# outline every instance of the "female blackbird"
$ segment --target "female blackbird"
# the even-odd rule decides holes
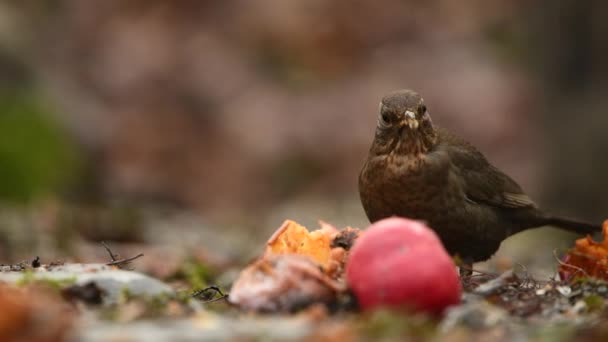
[[[552,216],[541,211],[516,182],[489,163],[483,155],[471,144],[433,125],[425,104],[419,94],[410,90],[399,90],[384,97],[381,102],[376,132],[370,151],[359,177],[359,190],[362,203],[369,220],[373,222],[394,215],[424,220],[436,231],[449,253],[458,255],[467,263],[485,260],[492,256],[505,238],[524,230],[541,226],[550,225],[583,234],[599,231],[601,226]]]

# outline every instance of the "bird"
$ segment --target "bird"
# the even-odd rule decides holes
[[[516,181],[491,164],[482,153],[467,141],[433,124],[429,111],[421,96],[413,90],[404,89],[392,92],[381,99],[375,134],[367,158],[360,172],[358,185],[361,203],[369,220],[373,222],[392,216],[400,216],[424,221],[436,232],[447,251],[456,256],[471,270],[473,263],[489,259],[498,249],[503,240],[510,236],[525,230],[543,226],[552,226],[581,234],[590,234],[601,231],[600,225],[551,215],[540,209]]]

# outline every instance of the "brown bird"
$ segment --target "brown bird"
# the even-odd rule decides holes
[[[393,215],[417,219],[425,221],[436,231],[449,253],[459,255],[466,264],[486,260],[492,256],[505,238],[527,229],[549,225],[583,234],[600,231],[600,225],[593,224],[552,216],[540,210],[515,181],[492,165],[485,158],[474,146],[462,139],[434,126],[426,106],[419,94],[410,90],[398,90],[384,97],[381,102],[375,137],[359,178],[359,190],[362,203],[369,220],[373,222]]]

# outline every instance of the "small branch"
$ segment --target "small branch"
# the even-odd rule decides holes
[[[143,252],[133,257],[124,259],[116,260],[111,261],[113,262],[106,263],[106,265],[111,266],[117,266],[120,268],[126,264],[127,264],[139,258],[144,256]]]
[[[129,264],[130,262],[143,256],[145,255],[142,253],[130,258],[120,259],[116,259],[120,256],[118,254],[114,254],[111,250],[109,246],[103,241],[101,243],[102,245],[106,250],[110,256],[112,260],[112,261],[105,264],[108,266],[116,266],[119,268],[123,269],[125,265]]]
[[[103,241],[101,243],[102,245],[106,250],[109,254],[112,261],[113,262],[117,260],[118,255],[112,253],[111,249],[109,247],[106,243],[107,242]]]
[[[220,297],[213,299],[205,301],[202,302],[205,304],[216,302],[222,300],[227,300],[229,296],[228,294],[225,294]]]
[[[208,303],[212,303],[218,301],[227,299],[229,295],[228,294],[224,294],[218,286],[213,285],[206,288],[193,292],[191,296],[194,298],[203,297],[203,303],[207,304]],[[214,294],[218,294],[221,296],[217,298],[212,298],[216,295]],[[211,291],[213,291],[212,295],[207,294]]]
[[[570,264],[567,263],[561,260],[557,255],[557,252],[554,248],[553,253],[554,257],[558,263],[562,266],[568,267],[573,269],[576,270],[569,278],[570,279],[561,279],[562,283],[564,281],[568,281],[578,273],[580,272],[584,274],[586,276],[584,277],[589,277],[589,274],[583,269],[574,265]]]

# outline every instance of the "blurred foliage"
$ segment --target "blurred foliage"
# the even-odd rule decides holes
[[[92,241],[138,242],[143,241],[143,220],[142,215],[137,209],[132,207],[128,204],[122,203],[118,204],[110,203],[105,205],[89,206],[83,205],[65,206],[62,210],[60,218],[61,225],[66,231],[77,232],[86,239]]]
[[[325,173],[330,171],[330,165],[324,165],[324,161],[321,158],[311,155],[294,151],[291,155],[278,160],[272,165],[269,179],[271,186],[278,198],[286,198],[293,196],[306,190],[306,188],[314,185],[314,180],[320,178]]]
[[[11,202],[27,202],[56,190],[72,181],[77,173],[79,163],[76,149],[59,125],[55,122],[50,114],[50,106],[35,92],[18,91],[18,92],[0,94],[0,200]]]

